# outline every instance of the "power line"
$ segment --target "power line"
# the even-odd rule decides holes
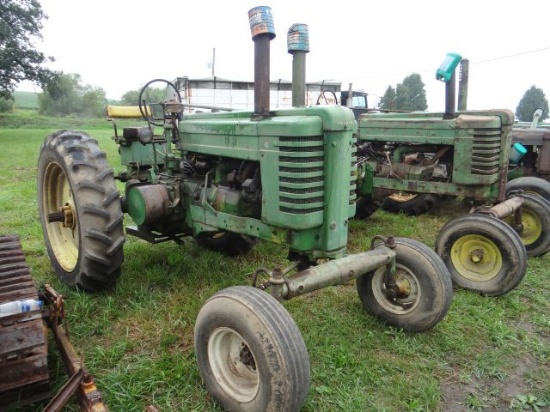
[[[538,49],[504,56],[484,60],[476,61],[470,61],[470,65],[481,64],[494,61],[507,59],[516,57],[540,52],[550,50],[550,46]],[[383,74],[375,75],[360,77],[350,77],[351,80],[359,80],[380,78],[384,78],[410,75],[412,73],[431,73],[434,71],[432,67],[431,69],[427,69],[419,71],[413,71],[389,74]]]
[[[543,48],[529,51],[521,53],[516,53],[516,54],[499,57],[475,62],[470,62],[470,64],[479,64],[493,61],[506,59],[524,55],[529,54],[535,53],[543,51],[548,50],[550,49],[550,46]]]

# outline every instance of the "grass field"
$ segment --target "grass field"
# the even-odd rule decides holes
[[[38,216],[36,192],[36,166],[41,143],[45,136],[57,129],[74,128],[87,131],[97,139],[114,169],[120,171],[116,146],[111,139],[112,131],[107,123],[51,119],[38,120],[0,117],[0,234],[19,234],[37,286],[48,283],[65,296],[71,341],[83,357],[111,412],[144,411],[150,404],[162,412],[215,411],[220,410],[202,385],[195,359],[193,343],[193,326],[200,307],[208,297],[226,286],[250,284],[252,272],[259,267],[273,267],[286,261],[285,247],[261,242],[247,255],[229,258],[201,249],[191,238],[182,245],[167,243],[152,245],[132,237],[127,238],[122,276],[114,290],[92,295],[68,289],[56,278],[47,256]],[[491,298],[455,288],[452,305],[445,319],[431,331],[412,335],[384,325],[363,311],[354,283],[324,289],[283,303],[300,328],[310,355],[312,384],[303,412],[364,411],[466,411],[547,410],[550,403],[550,290],[546,288],[550,274],[549,255],[530,259],[526,276],[518,287],[504,296]],[[406,217],[378,211],[368,220],[350,222],[349,251],[356,252],[368,249],[372,237],[376,234],[409,237],[420,240],[432,247],[438,231],[447,220],[468,212],[458,200],[447,200],[443,205],[423,216]],[[56,391],[67,379],[53,341],[50,347],[49,366]],[[44,402],[20,411],[42,411]],[[74,401],[64,410],[79,411]]]
[[[13,95],[17,109],[38,109],[39,106],[38,101],[38,96],[36,93],[32,92],[18,91],[14,91]]]

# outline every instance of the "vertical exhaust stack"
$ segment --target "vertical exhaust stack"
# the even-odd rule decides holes
[[[446,84],[445,97],[445,117],[450,118],[454,117],[456,113],[456,108],[455,104],[456,100],[456,77],[454,72],[453,72],[450,79]]]
[[[460,63],[459,87],[458,90],[458,110],[463,111],[467,111],[467,102],[469,79],[469,59],[462,59]]]
[[[446,82],[445,95],[445,109],[444,118],[453,118],[456,113],[456,85],[455,70],[462,59],[462,56],[456,53],[448,53],[440,66],[436,72],[436,79]]]
[[[266,6],[261,6],[250,9],[248,13],[251,32],[254,43],[254,112],[253,116],[262,118],[268,116],[270,111],[270,41],[276,37],[275,33],[272,14],[270,8]]]
[[[292,80],[292,106],[297,107],[301,107],[305,106],[306,83],[306,55],[309,51],[309,41],[308,26],[305,24],[293,24],[289,29],[287,36],[287,42],[288,52],[293,55]]]

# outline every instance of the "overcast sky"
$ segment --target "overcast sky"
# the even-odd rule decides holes
[[[293,23],[308,24],[310,51],[307,56],[307,81],[331,80],[340,82],[345,90],[351,82],[355,89],[364,89],[374,100],[383,95],[388,86],[395,86],[413,72],[421,75],[427,94],[429,110],[445,110],[445,85],[435,79],[435,72],[449,51],[457,53],[470,60],[469,109],[485,109],[506,108],[514,111],[526,90],[535,84],[550,100],[550,37],[547,20],[550,15],[550,0],[517,1],[513,0],[464,0],[455,2],[424,0],[340,1],[330,2],[307,0],[252,1],[248,0],[149,1],[121,0],[39,0],[49,19],[44,21],[43,40],[35,46],[57,60],[50,68],[81,75],[83,83],[103,88],[108,98],[119,99],[125,92],[136,89],[155,78],[173,79],[178,76],[209,77],[213,71],[208,65],[215,49],[214,75],[223,78],[252,81],[254,49],[248,21],[248,11],[255,6],[270,6],[277,36],[271,43],[271,79],[292,80],[292,57],[287,51],[287,31]]]

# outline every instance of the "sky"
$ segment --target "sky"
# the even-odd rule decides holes
[[[48,19],[43,21],[42,40],[34,44],[37,49],[56,59],[46,67],[66,73],[80,74],[83,84],[104,88],[108,98],[118,100],[125,92],[138,89],[152,79],[161,78],[171,80],[179,76],[198,78],[216,76],[233,80],[254,81],[254,49],[247,12],[258,5],[271,7],[276,36],[270,43],[270,80],[292,80],[292,57],[287,50],[287,31],[294,23],[308,25],[310,51],[306,57],[306,82],[326,80],[342,82],[342,89],[352,88],[369,92],[371,105],[381,97],[389,86],[394,87],[412,73],[420,74],[427,94],[428,111],[445,110],[445,84],[434,77],[447,53],[457,53],[470,61],[468,97],[468,110],[509,109],[514,111],[526,91],[533,85],[543,90],[550,100],[550,36],[546,21],[550,13],[550,0],[519,1],[515,0],[466,0],[450,2],[428,0],[338,1],[291,0],[263,1],[239,0],[157,1],[113,0],[39,0]],[[40,91],[36,86],[20,84],[19,90]]]

